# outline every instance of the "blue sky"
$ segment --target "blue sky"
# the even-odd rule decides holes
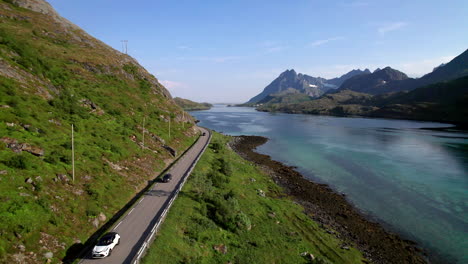
[[[328,78],[336,77],[356,68],[373,70],[378,67],[390,66],[404,72],[413,77],[420,77],[442,62],[447,62],[468,48],[468,0],[439,1],[435,0],[388,1],[364,0],[339,1],[299,0],[292,1],[262,0],[142,0],[134,1],[112,0],[48,0],[57,11],[92,35],[118,50],[122,47],[121,40],[128,40],[128,53],[153,74],[168,88],[172,95],[199,101],[237,103],[244,102],[257,94],[284,70],[292,68],[301,73]]]

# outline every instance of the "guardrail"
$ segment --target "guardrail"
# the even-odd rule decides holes
[[[157,233],[168,212],[179,193],[182,189],[188,178],[188,177],[192,172],[199,160],[211,141],[212,133],[211,131],[207,129],[209,134],[208,140],[200,153],[198,154],[196,159],[192,163],[188,169],[184,174],[181,181],[179,182],[179,186],[173,194],[170,200],[167,204],[166,207],[156,223],[154,225],[151,230],[151,231],[138,251],[138,252],[131,262],[131,263],[135,264],[139,264],[141,259],[146,252],[149,246],[153,242],[155,234]]]

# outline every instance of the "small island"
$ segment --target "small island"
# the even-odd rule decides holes
[[[210,109],[213,105],[209,103],[200,103],[178,97],[177,97],[175,98],[174,99],[175,103],[181,107],[186,111],[209,110]]]

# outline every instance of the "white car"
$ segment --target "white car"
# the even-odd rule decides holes
[[[98,242],[92,251],[92,257],[95,258],[104,258],[110,255],[114,247],[120,243],[120,236],[119,234],[114,232],[110,232],[100,238]]]

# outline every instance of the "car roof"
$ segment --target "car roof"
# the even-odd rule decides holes
[[[119,234],[115,232],[108,232],[110,233],[106,233],[102,238],[105,238],[116,237],[114,236]]]

